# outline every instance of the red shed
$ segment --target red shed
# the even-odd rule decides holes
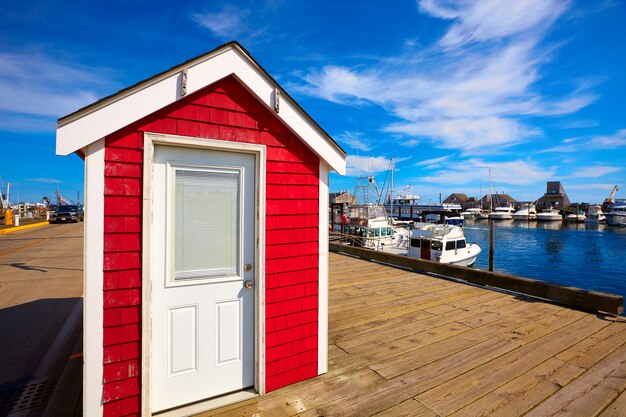
[[[90,416],[150,415],[159,412],[188,414],[243,400],[324,373],[327,368],[328,268],[328,171],[345,172],[345,153],[237,42],[232,42],[107,97],[59,120],[57,132],[57,154],[65,155],[76,152],[85,158],[84,413]]]

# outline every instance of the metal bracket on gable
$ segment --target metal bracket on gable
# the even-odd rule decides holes
[[[181,74],[181,85],[180,96],[182,97],[186,95],[187,91],[187,75],[188,77],[187,69],[184,69]]]
[[[280,91],[278,88],[274,88],[273,97],[273,107],[276,113],[279,113],[280,109]]]

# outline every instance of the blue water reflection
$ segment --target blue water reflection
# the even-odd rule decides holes
[[[559,222],[529,222],[500,221],[495,223],[495,254],[494,259],[495,271],[572,286],[626,296],[626,228],[622,228],[605,225],[563,224]],[[488,270],[489,229],[486,221],[469,221],[464,228],[468,242],[477,242],[483,250],[476,262],[476,268]]]

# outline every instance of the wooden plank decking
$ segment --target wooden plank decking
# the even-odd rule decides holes
[[[206,416],[424,416],[590,416],[613,417],[626,415],[626,320],[622,317],[595,315],[529,299],[501,293],[336,254],[330,254],[329,370],[327,374],[280,389],[259,398],[202,414]]]

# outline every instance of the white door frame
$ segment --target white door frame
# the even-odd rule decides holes
[[[265,391],[265,304],[264,300],[265,288],[265,197],[266,171],[266,145],[260,145],[193,137],[152,133],[144,133],[143,180],[142,271],[142,384],[142,415],[148,416],[152,415],[150,398],[151,392],[151,374],[150,370],[152,331],[152,296],[150,262],[152,254],[150,245],[153,201],[152,203],[152,192],[154,153],[155,145],[194,148],[229,152],[253,154],[255,158],[256,173],[255,178],[255,262],[254,313],[255,343],[254,388],[256,392],[249,396],[263,395]],[[198,412],[228,404],[228,395],[224,403],[224,397],[218,397],[222,401],[213,403],[209,401],[204,404],[204,409],[194,406],[193,412]],[[247,397],[237,393],[232,396],[230,402],[242,401]]]

